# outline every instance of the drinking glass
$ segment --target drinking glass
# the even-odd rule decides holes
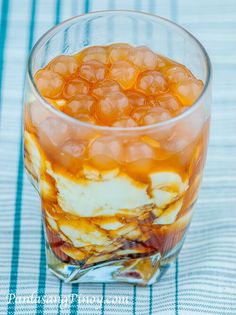
[[[30,180],[38,192],[41,202],[48,267],[59,278],[67,282],[126,282],[143,285],[154,284],[174,260],[182,247],[187,230],[190,224],[202,177],[207,152],[211,97],[211,68],[209,58],[203,46],[191,34],[181,27],[161,17],[134,11],[102,11],[74,17],[54,27],[41,37],[35,45],[29,57],[24,106],[24,154],[25,168]],[[99,126],[77,120],[56,109],[41,96],[34,81],[34,74],[58,55],[72,55],[86,47],[97,45],[108,45],[114,43],[126,43],[136,46],[146,46],[158,53],[185,65],[199,79],[204,82],[204,89],[193,105],[176,117],[166,121],[147,126],[127,128]],[[140,181],[143,175],[148,178]],[[151,154],[147,147],[152,147]]]

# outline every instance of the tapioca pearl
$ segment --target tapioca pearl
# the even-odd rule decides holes
[[[135,140],[127,143],[126,142],[125,151],[125,162],[127,163],[139,160],[140,159],[147,158],[154,159],[155,157],[155,152],[153,148],[148,144],[142,141]]]
[[[75,118],[78,118],[79,115],[84,114],[88,114],[92,112],[96,102],[95,98],[91,97],[93,96],[85,95],[77,95],[76,98],[72,99],[68,102],[66,106],[64,106],[63,111],[64,112],[69,115]]]
[[[197,141],[192,141],[192,142],[187,144],[183,149],[179,151],[177,155],[178,157],[178,159],[182,166],[189,170],[190,170],[190,167],[192,171],[192,163],[194,159],[196,144]],[[192,172],[189,172],[189,173],[190,174]],[[196,173],[195,175],[197,175]]]
[[[202,108],[200,108],[187,115],[175,123],[173,127],[172,135],[169,139],[169,140],[164,143],[165,148],[173,152],[179,152],[187,147],[194,141],[198,138],[202,130],[205,121],[205,117],[204,112]]]
[[[138,48],[133,48],[129,54],[129,60],[141,70],[154,70],[156,67],[158,63],[158,58],[156,54],[148,48],[146,47],[136,47]]]
[[[56,108],[60,110],[62,109],[65,104],[66,106],[66,99],[62,98],[54,99],[45,98],[46,100]]]
[[[172,89],[173,92],[180,101],[184,106],[191,106],[197,99],[200,95],[202,91],[204,86],[201,80],[199,80],[192,78],[190,78],[180,83],[173,86]]]
[[[160,148],[160,144],[157,140],[156,141],[154,137],[151,136],[153,135],[142,135],[140,139],[145,143],[146,143],[152,147],[156,149],[159,148]]]
[[[127,98],[128,96],[129,102],[133,107],[138,107],[146,105],[146,98],[142,93],[134,91],[127,91],[126,94]]]
[[[50,70],[40,70],[36,73],[35,78],[35,82],[39,91],[42,95],[42,96],[50,98],[54,98],[58,97],[61,93],[63,89],[65,83],[62,77],[58,74]]]
[[[176,116],[180,115],[185,112],[185,111],[189,109],[189,106],[182,106],[182,107],[178,109],[178,110],[173,113],[174,116]]]
[[[111,157],[115,160],[119,161],[120,160],[123,153],[123,148],[122,144],[120,140],[114,137],[110,136],[103,136],[95,139],[91,144],[89,150],[89,156],[92,157],[98,155],[105,154]]]
[[[63,122],[61,119],[52,117],[48,117],[45,121],[41,122],[39,126],[40,130],[40,133],[44,134],[50,139],[53,144],[53,145],[58,146],[69,138],[70,134],[70,129],[67,123]]]
[[[109,77],[114,80],[118,82],[124,90],[130,89],[133,87],[136,81],[137,77],[139,73],[138,69],[133,65],[127,61],[118,61],[114,63],[111,66],[109,73]]]
[[[165,136],[164,135],[162,132],[162,130],[157,130],[159,131],[153,131],[151,134],[142,136],[141,139],[144,142],[150,145],[155,151],[155,159],[161,161],[159,160],[164,160],[168,158],[170,155],[170,153],[164,149],[161,145],[161,143],[159,137],[158,138],[159,134],[157,133],[161,133],[161,137]],[[164,133],[165,132],[167,131],[163,129]]]
[[[138,90],[142,92],[147,95],[156,95],[167,91],[168,87],[167,81],[165,79],[161,72],[155,71],[145,71],[139,75],[136,86]]]
[[[81,169],[83,160],[85,153],[86,149],[86,145],[84,143],[76,142],[70,139],[71,140],[66,141],[61,147],[60,153],[58,154],[57,159],[58,163],[69,171],[76,172],[80,169]]]
[[[98,82],[93,88],[91,92],[93,92],[91,93],[97,97],[105,97],[105,96],[114,92],[118,92],[121,91],[121,87],[120,86],[116,81],[112,80],[105,80],[101,82]]]
[[[141,106],[143,107],[138,107],[133,109],[131,113],[131,117],[139,124],[141,124],[141,120],[143,116],[145,116],[152,107],[150,106]]]
[[[168,63],[168,59],[158,54],[156,54],[157,56],[157,69],[161,70],[165,68],[166,67]]]
[[[125,164],[125,168],[128,175],[139,181],[149,182],[148,181],[148,176],[149,174],[155,166],[156,162],[154,159],[148,158],[144,158],[142,159],[141,159],[128,163]]]
[[[179,111],[182,107],[180,106],[182,106],[178,99],[173,95],[169,93],[164,93],[166,94],[162,94],[157,97],[156,100],[159,106],[172,112],[172,111],[174,112]]]
[[[164,149],[163,142],[165,143],[169,139],[173,136],[174,129],[173,128],[173,124],[169,123],[161,125],[158,126],[158,127],[150,129],[150,131],[149,136],[160,144],[160,149]],[[151,124],[150,126],[152,126]]]
[[[67,123],[63,122],[61,119],[57,118],[53,118],[49,117],[45,121],[41,122],[38,128],[38,135],[39,141],[43,149],[49,156],[51,159],[56,160],[57,153],[61,151],[60,150],[60,146],[65,142],[70,139],[70,129]]]
[[[57,73],[66,78],[67,78],[76,74],[78,70],[79,66],[79,62],[77,61],[75,57],[71,56],[62,55],[55,58],[50,62],[49,67],[53,72]]]
[[[138,126],[137,122],[133,119],[130,117],[121,117],[120,119],[115,122],[114,122],[112,126],[117,127],[134,127]]]
[[[118,162],[122,161],[123,153],[123,146],[121,141],[115,138],[107,136],[108,137],[104,136],[96,139],[90,144],[88,155],[90,163],[97,168],[106,170],[107,169],[112,169],[118,167]]]
[[[159,107],[158,100],[157,102],[157,97],[156,95],[154,96],[150,96],[146,97],[146,101],[147,105],[148,106],[152,108],[155,107]]]
[[[72,80],[67,82],[65,85],[63,92],[63,96],[67,99],[69,99],[77,95],[78,94],[88,94],[90,88],[89,84],[85,80],[79,79],[74,79]]]
[[[126,144],[125,153],[125,167],[128,173],[132,176],[137,177],[142,179],[146,178],[148,174],[151,170],[153,167],[155,163],[155,150],[149,145],[148,144],[141,141],[134,141]]]
[[[87,63],[89,61],[96,61],[100,62],[104,64],[107,64],[109,60],[108,56],[108,52],[107,48],[99,46],[93,46],[95,47],[90,47],[82,51],[80,58],[82,61],[83,62]]]
[[[180,152],[184,152],[185,148],[187,148],[190,142],[188,141],[190,140],[185,137],[181,137],[179,131],[177,134],[175,129],[173,129],[173,136],[163,142],[162,145],[164,149],[173,154],[180,154]]]
[[[80,124],[78,121],[78,124],[71,124],[71,134],[72,134],[71,138],[79,142],[87,143],[87,145],[97,137],[97,131],[95,128],[91,128],[91,126],[83,124]],[[85,113],[78,114],[78,118],[76,118],[77,120],[88,123],[89,124],[94,124],[98,125],[96,119],[93,114],[84,112]]]
[[[142,117],[141,122],[144,125],[149,125],[162,122],[167,120],[171,119],[172,116],[168,110],[161,108],[152,108],[147,114]]]
[[[84,155],[86,148],[85,144],[81,143],[78,143],[72,140],[68,140],[70,141],[65,142],[62,147],[62,152],[65,153],[69,154],[71,156],[76,158],[80,158]]]
[[[89,113],[79,113],[78,115],[77,113],[76,119],[81,121],[84,122],[91,124],[96,124],[96,119]]]
[[[111,63],[118,61],[124,61],[128,59],[128,56],[132,48],[130,45],[126,44],[122,44],[117,43],[119,44],[114,44],[109,47],[109,58]]]
[[[174,65],[174,66],[167,69],[164,74],[165,74],[165,76],[170,83],[178,83],[182,82],[191,76],[191,74],[189,70],[184,66],[180,65]]]
[[[82,78],[88,81],[88,82],[95,83],[99,81],[103,81],[105,79],[106,73],[106,66],[102,63],[98,61],[92,60],[81,65],[79,69],[79,73],[81,77]]]
[[[29,110],[30,118],[32,123],[35,127],[39,127],[40,123],[44,121],[48,118],[53,115],[50,111],[45,108],[44,105],[39,102],[35,101],[35,102],[29,104]]]
[[[204,123],[206,119],[205,113],[203,104],[201,106],[196,109],[192,112],[181,119],[176,125],[176,130],[181,136],[186,138],[190,141],[192,141],[198,137],[202,130]]]
[[[131,108],[127,97],[123,93],[119,92],[116,92],[112,93],[99,100],[95,107],[95,111],[96,115],[100,121],[107,125],[111,125],[112,124],[120,117],[125,116],[130,114]]]
[[[158,55],[158,62],[157,69],[159,69],[159,71],[163,73],[165,77],[165,75],[167,70],[174,67],[179,65],[180,64],[168,58],[163,56],[164,55]]]
[[[153,108],[160,107],[160,105],[158,101],[159,96],[162,97],[160,96],[164,95],[168,93],[161,93],[163,94],[155,95],[150,95],[146,97],[147,105]]]

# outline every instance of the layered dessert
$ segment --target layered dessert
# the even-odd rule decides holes
[[[107,46],[97,46],[89,47],[73,55],[60,55],[51,60],[47,66],[37,71],[34,77],[35,85],[42,98],[31,95],[27,96],[24,117],[24,140],[25,166],[40,195],[48,247],[58,261],[77,268],[82,273],[105,264],[120,263],[120,268],[116,273],[116,277],[131,277],[143,279],[148,283],[152,276],[153,261],[152,257],[159,257],[158,265],[162,258],[176,252],[181,244],[186,230],[190,222],[201,179],[207,146],[209,118],[204,106],[192,107],[204,88],[203,82],[195,77],[185,66],[156,53],[146,47],[133,47],[123,42]]]

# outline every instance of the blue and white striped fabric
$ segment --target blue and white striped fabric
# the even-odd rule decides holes
[[[0,195],[0,315],[25,314],[91,314],[95,315],[128,314],[146,315],[151,314],[165,315],[218,314],[236,315],[236,87],[236,0],[200,0],[196,1],[182,0],[62,0],[0,0],[1,11],[0,38]],[[145,288],[121,284],[68,285],[58,281],[46,268],[44,243],[40,221],[40,207],[38,198],[23,172],[21,132],[21,113],[24,81],[27,57],[34,42],[50,27],[71,16],[91,11],[111,9],[132,9],[150,12],[172,19],[188,29],[205,45],[212,59],[214,70],[213,117],[209,152],[203,185],[193,221],[183,249],[177,261],[165,275],[159,284]],[[68,299],[73,293],[76,297],[72,304]]]

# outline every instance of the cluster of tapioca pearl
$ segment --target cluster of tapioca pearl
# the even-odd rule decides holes
[[[147,47],[133,47],[127,44],[113,44],[109,46],[95,46],[87,48],[73,56],[61,55],[52,60],[45,68],[38,71],[35,76],[35,80],[40,93],[51,103],[65,113],[80,120],[99,125],[122,127],[131,127],[148,125],[170,119],[192,105],[201,93],[203,86],[202,81],[196,79],[186,67],[162,56],[156,54]]]

